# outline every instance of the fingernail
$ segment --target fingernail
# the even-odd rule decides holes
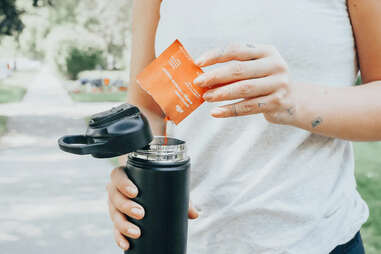
[[[203,75],[198,76],[194,81],[194,84],[199,85],[200,85],[206,81],[206,77]]]
[[[211,111],[211,115],[216,116],[218,116],[223,114],[227,111],[223,108],[215,108]]]
[[[208,100],[212,99],[213,95],[214,94],[210,92],[206,92],[205,94],[204,92],[203,99],[208,101]]]
[[[132,213],[138,216],[139,216],[139,217],[144,215],[144,212],[141,208],[137,207],[133,207],[131,210]]]
[[[138,191],[136,187],[134,186],[127,186],[126,188],[127,192],[131,195],[137,195],[138,193]]]
[[[119,243],[120,247],[124,250],[126,250],[130,247],[122,240],[121,239]]]
[[[138,229],[134,227],[130,227],[128,230],[128,233],[132,235],[137,236],[139,235],[139,230]]]

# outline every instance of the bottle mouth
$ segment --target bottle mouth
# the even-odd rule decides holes
[[[178,139],[167,137],[163,137],[159,136],[155,137],[151,143],[142,149],[137,150],[129,154],[129,158],[136,158],[144,160],[153,161],[162,161],[177,162],[184,161],[188,159],[186,148],[186,142]]]

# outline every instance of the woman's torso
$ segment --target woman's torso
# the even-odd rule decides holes
[[[208,113],[215,104],[205,104],[177,127],[171,126],[171,134],[187,141],[192,159],[192,198],[201,211],[201,218],[190,224],[189,253],[270,253],[307,253],[327,253],[337,245],[349,241],[359,229],[368,216],[368,210],[355,188],[352,146],[349,142],[317,135],[293,127],[270,124],[260,115],[228,119],[213,119]],[[222,47],[234,42],[269,44],[275,45],[288,63],[293,81],[332,86],[349,86],[354,84],[357,72],[357,67],[353,36],[345,0],[236,0],[163,0],[156,44],[158,54],[178,38],[194,58],[214,47]],[[320,248],[310,250],[311,246],[320,246]]]

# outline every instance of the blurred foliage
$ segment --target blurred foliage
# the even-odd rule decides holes
[[[53,8],[50,8],[48,20],[49,20],[49,23],[53,24],[52,29],[54,29],[54,26],[68,24],[76,24],[77,22],[77,7],[79,3],[79,1],[73,0],[65,0],[63,1],[55,1],[54,4]]]
[[[105,66],[105,59],[101,50],[97,49],[90,48],[83,50],[73,47],[69,51],[69,53],[66,59],[66,66],[67,74],[70,79],[78,79],[78,74],[82,71],[89,70],[93,70],[100,67],[103,69]]]
[[[362,84],[362,80],[361,75],[360,75],[357,80],[355,85],[357,86]]]
[[[90,34],[101,39],[105,46],[102,50],[104,51],[107,62],[107,69],[119,69],[125,67],[125,63],[129,56],[128,50],[129,46],[130,22],[130,16],[132,1],[118,0],[102,1],[104,0],[66,0],[62,1],[54,0],[1,0],[0,7],[0,24],[11,24],[14,29],[9,32],[15,46],[9,47],[12,51],[34,59],[48,59],[52,55],[47,52],[56,47],[52,46],[53,43],[59,43],[62,37],[58,36],[56,42],[53,42],[54,38],[51,34],[59,34],[54,30],[61,30],[62,27],[72,27],[85,32],[76,34],[76,40],[79,44],[83,40],[90,41],[83,37]],[[11,14],[7,16],[3,15],[2,9]],[[0,43],[3,42],[2,37],[0,32]],[[10,22],[12,17],[15,22]],[[9,45],[9,39],[5,42]],[[0,45],[0,48],[4,48],[4,45]],[[14,32],[16,27],[17,32]]]
[[[16,0],[0,0],[0,36],[5,35],[9,36],[16,35],[23,31],[25,26],[21,18],[21,16],[25,11],[19,8],[16,4]],[[53,4],[51,0],[33,0],[28,3],[34,7],[49,5],[51,6]]]
[[[23,87],[13,86],[9,86],[1,85],[0,83],[0,103],[8,103],[21,101],[26,93],[26,89]]]
[[[66,25],[64,26],[59,26],[54,29],[45,40],[45,44],[47,59],[50,65],[55,66],[57,70],[67,78],[76,78],[77,74],[74,70],[94,70],[97,65],[105,69],[106,45],[103,39],[99,36],[81,27],[70,25]],[[97,57],[96,58],[97,64],[92,64],[93,59],[91,55],[96,52]],[[80,63],[76,63],[70,60],[74,58],[81,61]],[[81,39],[77,38],[81,35]],[[85,66],[86,63],[90,65]],[[69,59],[70,63],[67,63]]]
[[[109,68],[119,68],[124,67],[124,61],[129,57],[127,51],[129,46],[130,22],[130,18],[132,1],[118,0],[105,1],[99,0],[81,0],[77,7],[77,16],[78,24],[85,28],[89,31],[97,34],[101,36],[105,42],[106,46],[106,51],[111,59],[110,58]],[[93,7],[90,12],[88,6],[92,6]]]
[[[1,0],[0,3],[0,35],[9,35],[7,36],[13,35],[22,31],[24,27],[24,25],[20,18],[20,16],[23,12],[17,9],[16,6],[15,0]]]
[[[0,136],[4,134],[6,132],[7,128],[7,117],[3,116],[0,116]]]
[[[10,76],[4,79],[0,79],[0,103],[7,103],[18,102],[22,100],[26,93],[26,89],[23,85],[27,84],[32,79],[36,76],[34,72],[15,72]]]
[[[47,5],[45,4],[50,5],[52,6],[53,5],[53,1],[51,0],[33,0],[33,5],[34,7],[38,7],[42,5]]]
[[[370,210],[370,216],[367,222],[362,229],[362,235],[366,249],[368,254],[376,254],[381,253],[381,202],[380,198],[381,188],[380,181],[381,183],[381,159],[380,155],[381,147],[381,142],[374,142],[366,143],[361,142],[355,144],[356,174],[358,189],[362,197],[364,198],[368,205]]]
[[[84,92],[76,93],[72,93],[74,92],[69,93],[72,99],[77,102],[126,102],[127,92],[118,91],[116,92],[111,92],[91,93]]]

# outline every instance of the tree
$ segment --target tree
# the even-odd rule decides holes
[[[16,6],[15,0],[2,0],[0,3],[0,35],[6,35],[10,36],[16,34],[14,33],[19,33],[23,30],[24,26],[20,18],[20,16],[23,12],[17,9]]]
[[[108,1],[100,0],[81,0],[78,4],[77,10],[78,24],[84,27],[91,32],[98,34],[104,39],[107,47],[107,53],[109,57],[109,68],[118,68],[123,67],[126,56],[125,55],[125,50],[129,47],[130,21],[132,1],[120,0],[112,0]],[[91,9],[87,8],[92,5]]]
[[[33,0],[33,6],[35,7],[39,7],[41,5],[48,5],[52,6],[53,5],[53,1],[51,0]]]
[[[25,26],[22,21],[21,16],[25,11],[17,9],[16,0],[0,0],[0,35],[12,36],[18,34],[22,32]],[[32,0],[31,4],[35,7],[47,5],[53,5],[52,0]]]
[[[0,42],[11,44],[10,41],[14,42],[14,55],[21,54],[36,59],[41,59],[50,60],[52,45],[59,45],[62,38],[65,34],[60,35],[62,28],[66,28],[65,33],[71,34],[76,31],[74,43],[83,48],[82,44],[87,43],[94,44],[87,38],[96,38],[95,41],[102,47],[95,47],[102,49],[107,61],[107,65],[108,69],[121,69],[125,67],[129,56],[130,36],[131,29],[130,22],[132,0],[111,0],[107,1],[101,0],[6,0],[0,0],[0,21],[9,24],[19,24],[19,28],[8,33],[7,39],[5,41],[5,33],[0,32]],[[18,22],[10,22],[10,15],[2,15],[2,13],[13,13]],[[97,42],[102,40],[102,44]]]

